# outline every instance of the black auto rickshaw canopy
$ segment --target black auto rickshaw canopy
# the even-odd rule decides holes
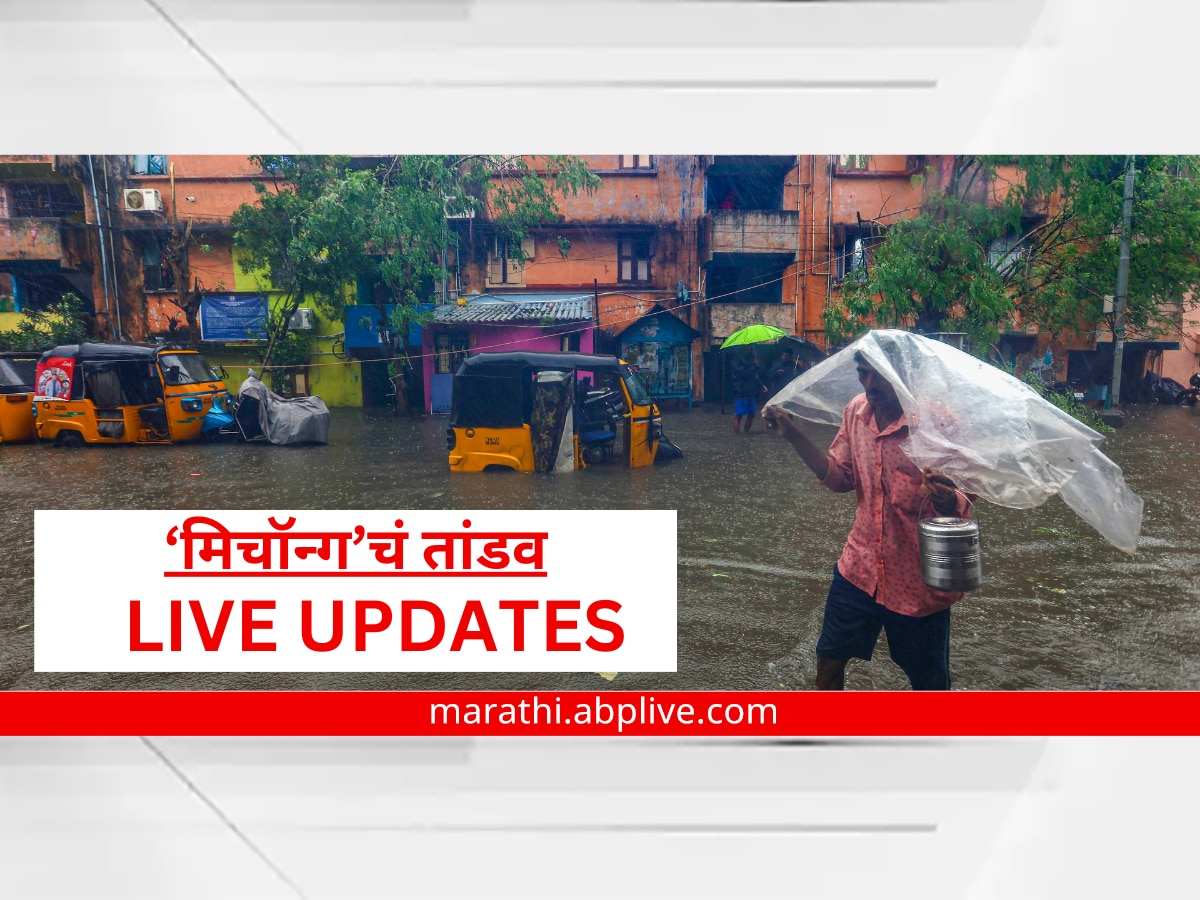
[[[158,361],[161,354],[183,350],[173,345],[152,345],[128,343],[86,343],[61,345],[45,352],[40,361],[43,365],[55,359],[74,359],[81,368],[78,376],[72,379],[70,400],[89,398],[100,407],[138,406],[162,402],[163,397],[162,384],[159,376]]]
[[[154,361],[160,352],[183,349],[172,345],[151,345],[127,343],[88,343],[62,345],[46,351],[41,356],[41,362],[46,362],[53,358],[75,359],[81,361],[91,360],[96,361]]]
[[[518,428],[529,421],[532,406],[533,372],[540,370],[568,371],[577,370],[599,374],[611,373],[626,381],[633,373],[629,366],[612,356],[590,354],[516,351],[512,352],[480,353],[464,360],[456,374],[452,393],[451,426],[475,428]]]

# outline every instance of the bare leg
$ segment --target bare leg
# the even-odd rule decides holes
[[[749,433],[755,417],[755,413],[750,413],[746,418],[746,422],[745,433]]]
[[[845,690],[845,669],[849,660],[836,660],[817,656],[817,669],[815,685],[818,690]]]
[[[734,415],[734,433],[739,435],[740,431],[741,421],[742,416]]]

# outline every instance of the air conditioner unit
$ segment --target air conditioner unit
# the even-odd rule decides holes
[[[299,308],[290,318],[288,322],[288,329],[294,331],[314,331],[316,324],[314,309],[309,308]]]
[[[126,211],[135,212],[158,212],[164,210],[160,191],[153,189],[126,189],[124,193],[125,207]]]

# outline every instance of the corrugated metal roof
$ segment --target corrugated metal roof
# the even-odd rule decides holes
[[[454,303],[435,308],[435,321],[439,323],[471,323],[538,322],[549,318],[557,322],[585,321],[593,318],[593,301],[591,295],[575,294],[515,294],[511,295],[477,295],[465,298],[468,303],[461,305]]]

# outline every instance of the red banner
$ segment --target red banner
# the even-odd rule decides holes
[[[158,736],[434,736],[438,735],[751,737],[924,736],[1200,736],[1200,692],[954,692],[950,693],[682,692],[36,692],[0,692],[0,735],[65,736],[153,735]]]
[[[72,358],[53,357],[44,361],[39,361],[36,374],[35,394],[39,399],[69,400],[72,394],[72,384],[76,360]]]

